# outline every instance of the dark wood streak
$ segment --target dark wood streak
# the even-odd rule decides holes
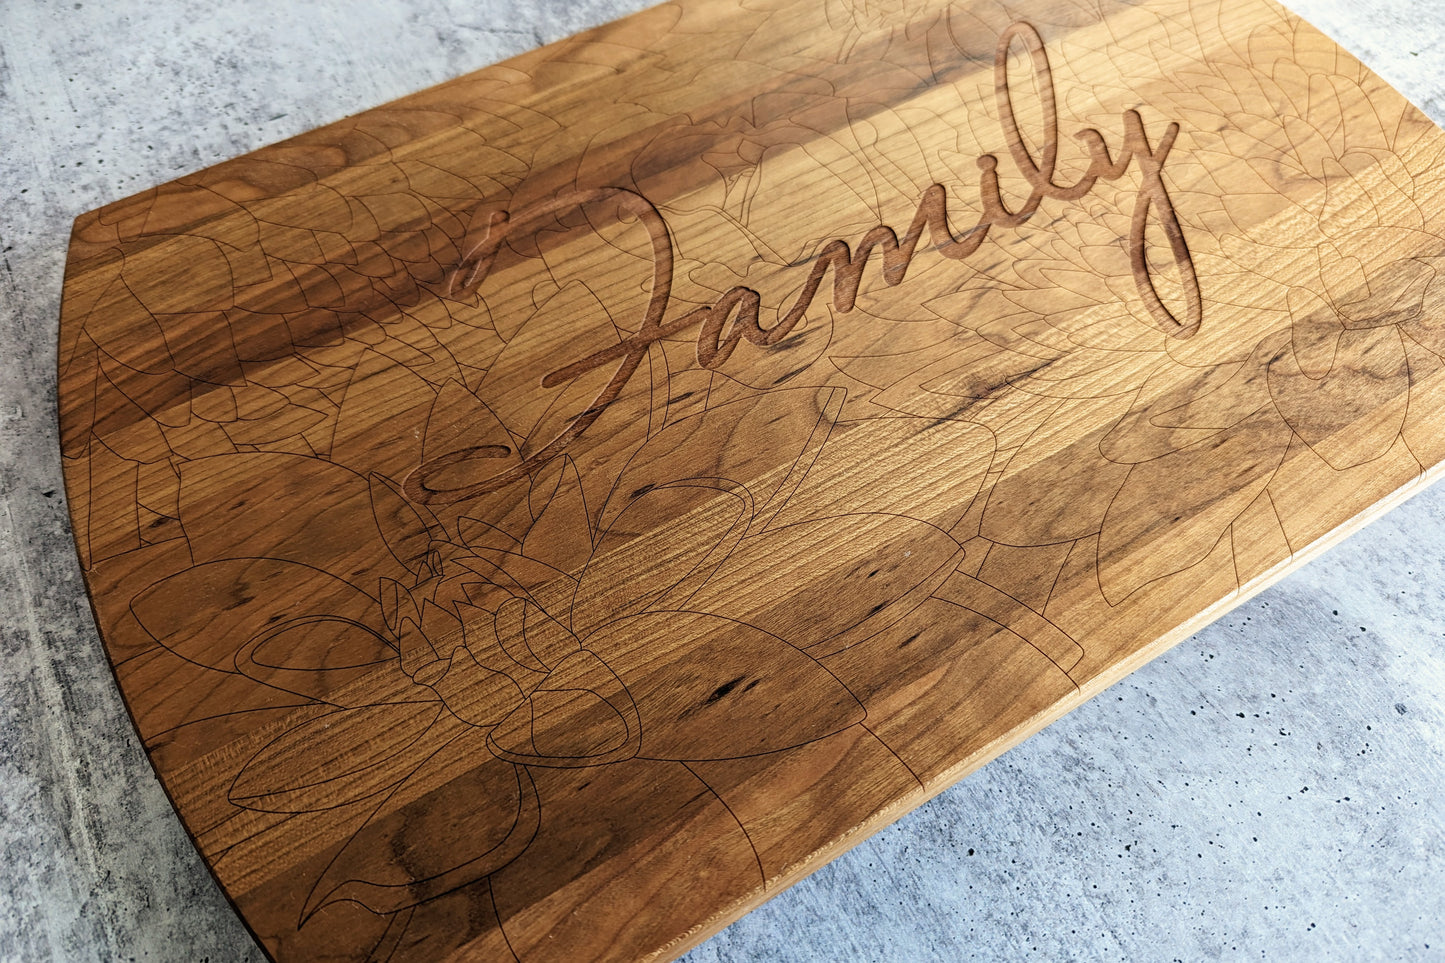
[[[580,437],[619,397],[655,342],[698,325],[696,355],[699,366],[714,371],[726,363],[742,340],[760,349],[777,346],[803,321],[830,269],[833,273],[832,306],[841,315],[853,310],[866,266],[876,249],[882,252],[882,277],[889,287],[902,283],[926,230],[935,250],[947,259],[962,261],[975,253],[994,227],[1019,227],[1031,218],[1044,200],[1078,201],[1100,182],[1121,179],[1137,159],[1140,177],[1127,244],[1135,286],[1156,327],[1175,339],[1193,337],[1202,323],[1202,295],[1184,234],[1161,173],[1181,127],[1171,121],[1156,146],[1151,146],[1140,112],[1129,108],[1122,113],[1124,131],[1118,157],[1113,158],[1103,134],[1091,127],[1075,133],[1089,157],[1088,169],[1073,185],[1056,184],[1059,135],[1054,79],[1042,38],[1033,26],[1020,20],[1000,34],[995,53],[995,94],[1005,141],[1015,168],[1030,186],[1030,193],[1017,210],[1009,210],[1000,190],[997,157],[989,153],[978,158],[980,215],[972,227],[956,236],[948,221],[946,188],[936,182],[923,191],[911,224],[901,240],[893,228],[880,223],[860,237],[855,251],[842,238],[829,241],[815,254],[809,276],[792,305],[773,327],[761,326],[762,295],[750,288],[734,285],[711,304],[665,321],[671,293],[674,255],[670,231],[662,213],[645,196],[625,188],[609,187],[567,192],[512,216],[505,212],[491,214],[482,238],[469,249],[448,282],[450,296],[465,297],[481,286],[503,243],[514,234],[523,236],[556,215],[602,201],[613,201],[645,227],[652,243],[654,276],[647,312],[636,332],[616,344],[545,374],[540,387],[555,388],[610,363],[618,366],[594,400],[552,440],[505,471],[475,483],[452,489],[431,484],[439,471],[474,460],[509,456],[512,452],[470,449],[428,460],[406,477],[407,496],[423,504],[456,502],[494,491],[530,474]],[[1029,54],[1042,111],[1041,148],[1035,158],[1018,125],[1007,59],[1016,38]],[[1159,297],[1146,256],[1146,231],[1152,216],[1163,230],[1182,290],[1185,318],[1181,322]]]

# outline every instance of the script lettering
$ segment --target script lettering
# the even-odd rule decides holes
[[[830,240],[818,251],[800,293],[772,328],[761,326],[762,297],[756,290],[734,285],[712,303],[668,320],[675,255],[665,218],[647,198],[623,188],[603,188],[567,193],[513,215],[492,214],[480,239],[451,278],[455,296],[480,286],[502,242],[555,214],[607,199],[617,203],[643,226],[651,240],[654,277],[646,314],[636,331],[614,345],[557,368],[540,379],[542,388],[554,388],[598,368],[617,365],[591,404],[549,442],[503,473],[459,488],[434,487],[427,482],[464,456],[447,456],[424,463],[405,480],[409,497],[424,503],[459,501],[498,489],[530,473],[578,439],[621,394],[655,342],[697,326],[696,358],[699,366],[713,371],[725,365],[742,341],[762,350],[779,344],[803,321],[831,269],[833,307],[839,315],[852,312],[869,258],[881,250],[883,280],[889,287],[902,283],[926,231],[933,249],[946,258],[962,261],[975,253],[993,228],[1019,227],[1031,218],[1044,200],[1075,201],[1087,196],[1099,181],[1116,181],[1137,164],[1140,181],[1130,223],[1128,250],[1134,284],[1155,326],[1174,338],[1189,338],[1202,323],[1202,296],[1184,234],[1161,173],[1181,128],[1170,122],[1156,145],[1151,145],[1140,113],[1130,108],[1122,113],[1123,135],[1117,157],[1113,156],[1102,133],[1089,127],[1074,134],[1090,160],[1085,171],[1074,184],[1056,184],[1059,137],[1057,109],[1052,72],[1042,38],[1031,25],[1017,21],[1001,34],[995,54],[995,95],[1005,143],[1015,169],[1031,188],[1020,208],[1010,211],[1000,191],[997,156],[979,156],[979,218],[969,229],[955,236],[948,219],[946,188],[935,183],[923,191],[908,229],[900,240],[894,229],[881,223],[864,234],[853,249],[842,239]],[[1038,155],[1032,153],[1018,124],[1007,58],[1016,39],[1029,55],[1042,115]],[[1146,254],[1146,232],[1152,219],[1162,231],[1178,276],[1185,314],[1181,321],[1159,297]]]

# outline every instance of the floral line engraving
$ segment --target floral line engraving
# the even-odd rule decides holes
[[[462,948],[485,958],[585,957],[613,935],[641,954],[669,944],[694,920],[655,906],[705,891],[715,907],[753,900],[868,816],[920,796],[1186,619],[1259,581],[1294,553],[1445,458],[1436,422],[1445,351],[1437,134],[1342,54],[1272,10],[1237,35],[1181,3],[1128,37],[1110,17],[1088,23],[1089,53],[1069,45],[1072,25],[970,21],[959,5],[888,39],[757,78],[752,105],[710,115],[620,102],[563,120],[535,112],[512,141],[511,73],[467,89],[497,115],[394,109],[157,191],[78,223],[64,332],[63,437],[79,543],[112,661],[152,759],[208,862],[276,957],[442,958]],[[978,224],[955,236],[940,184],[969,183],[980,170]],[[580,89],[596,78],[591,52],[549,65]],[[1061,108],[1088,126],[1073,157],[1059,145]],[[826,196],[836,214],[820,236],[797,212]],[[884,226],[893,211],[916,211],[906,233]],[[414,153],[401,135],[447,131]]]

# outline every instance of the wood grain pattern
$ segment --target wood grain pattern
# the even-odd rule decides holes
[[[146,748],[199,849],[275,959],[576,959],[665,957],[681,951],[1065,711],[1428,479],[1445,456],[1442,132],[1307,24],[1264,2],[1033,3],[772,1],[666,5],[109,206],[76,221],[63,305],[60,401],[68,493],[97,621]]]

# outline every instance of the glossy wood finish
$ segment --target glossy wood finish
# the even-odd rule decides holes
[[[61,325],[61,411],[69,500],[98,622],[145,746],[198,847],[262,943],[277,959],[584,959],[674,955],[1014,743],[1419,485],[1445,456],[1440,405],[1445,348],[1440,131],[1330,41],[1266,3],[1025,4],[776,2],[664,6],[84,215],[75,225]]]

